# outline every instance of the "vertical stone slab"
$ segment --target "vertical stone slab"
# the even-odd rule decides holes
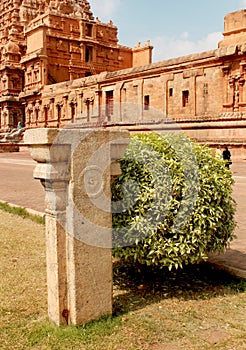
[[[78,130],[76,139],[81,140],[73,150],[71,158],[71,180],[69,186],[69,199],[67,209],[67,229],[69,233],[69,238],[67,248],[69,256],[68,282],[69,304],[71,323],[76,324],[84,323],[91,319],[112,313],[112,254],[111,256],[112,238],[111,191],[110,187],[111,181],[111,163],[115,155],[115,146],[114,141],[118,142],[129,133],[97,129],[95,130]],[[118,152],[119,157],[123,156],[123,152]],[[73,140],[75,133],[73,130]]]
[[[117,174],[119,169],[115,163],[116,160],[122,157],[129,140],[129,133],[125,131],[93,129],[74,129],[68,128],[59,131],[55,129],[36,129],[25,131],[25,143],[31,146],[31,155],[38,163],[34,172],[34,177],[40,179],[45,188],[47,205],[46,214],[47,277],[48,289],[48,306],[50,319],[58,325],[65,323],[79,325],[112,313],[112,258],[111,254],[112,242],[111,192],[110,188],[111,176]]]

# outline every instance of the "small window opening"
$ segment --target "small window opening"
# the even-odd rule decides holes
[[[113,113],[114,101],[113,90],[109,91],[106,91],[106,115],[109,119],[112,115],[113,117]]]
[[[58,127],[60,125],[61,117],[61,107],[58,103],[57,108],[57,122],[58,126],[57,124]]]
[[[35,109],[35,120],[36,126],[38,124],[39,116],[39,109]]]
[[[186,107],[188,105],[189,99],[189,92],[188,90],[184,90],[182,93],[182,103],[183,107]]]
[[[73,122],[75,118],[75,107],[74,103],[71,103],[71,118]]]
[[[45,121],[44,119],[45,123],[45,126],[49,125],[48,124],[48,108],[46,105],[44,108],[44,117]]]
[[[86,46],[85,53],[85,61],[87,62],[91,62],[92,60],[92,47],[90,46]]]
[[[92,24],[87,23],[85,29],[85,35],[89,37],[92,37]]]
[[[150,104],[150,96],[149,95],[145,95],[144,98],[144,110],[149,110]]]
[[[169,97],[172,97],[173,95],[173,88],[169,88]]]

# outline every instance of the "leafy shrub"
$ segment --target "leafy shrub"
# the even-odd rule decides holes
[[[225,168],[223,161],[215,158],[211,150],[206,146],[199,145],[180,133],[157,134],[151,133],[142,133],[133,135],[124,157],[120,162],[122,173],[112,185],[113,234],[114,256],[138,263],[162,267],[166,266],[170,269],[181,267],[185,264],[195,263],[206,259],[209,252],[219,252],[224,251],[230,241],[235,237],[233,233],[235,226],[235,203],[232,197],[232,189],[233,181],[231,172]]]

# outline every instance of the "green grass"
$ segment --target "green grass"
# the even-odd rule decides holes
[[[161,270],[124,265],[119,260],[113,263],[114,280],[113,287],[113,302],[114,312],[112,317],[105,317],[81,326],[69,326],[57,327],[47,319],[47,296],[45,250],[45,227],[28,219],[0,210],[0,244],[1,254],[0,267],[1,271],[0,288],[0,341],[2,350],[68,350],[183,350],[245,350],[246,334],[245,314],[246,310],[246,281],[217,270],[208,263],[190,266],[178,271]]]
[[[25,208],[22,207],[9,205],[9,204],[4,202],[0,202],[0,209],[4,211],[12,214],[17,215],[23,218],[27,218],[37,223],[44,224],[45,224],[45,220],[44,217],[37,215],[32,214],[28,212]]]

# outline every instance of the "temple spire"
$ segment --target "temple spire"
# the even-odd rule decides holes
[[[79,17],[83,18],[87,20],[95,20],[91,11],[89,2],[86,0],[51,0],[49,3],[48,7],[50,11],[57,11],[61,14],[68,15],[75,15]]]
[[[27,24],[33,19],[39,15],[47,11],[47,10],[51,12],[58,13],[61,15],[74,15],[83,18],[87,20],[95,20],[91,11],[89,2],[86,0],[27,0],[23,0],[20,9],[20,18],[21,22]]]

